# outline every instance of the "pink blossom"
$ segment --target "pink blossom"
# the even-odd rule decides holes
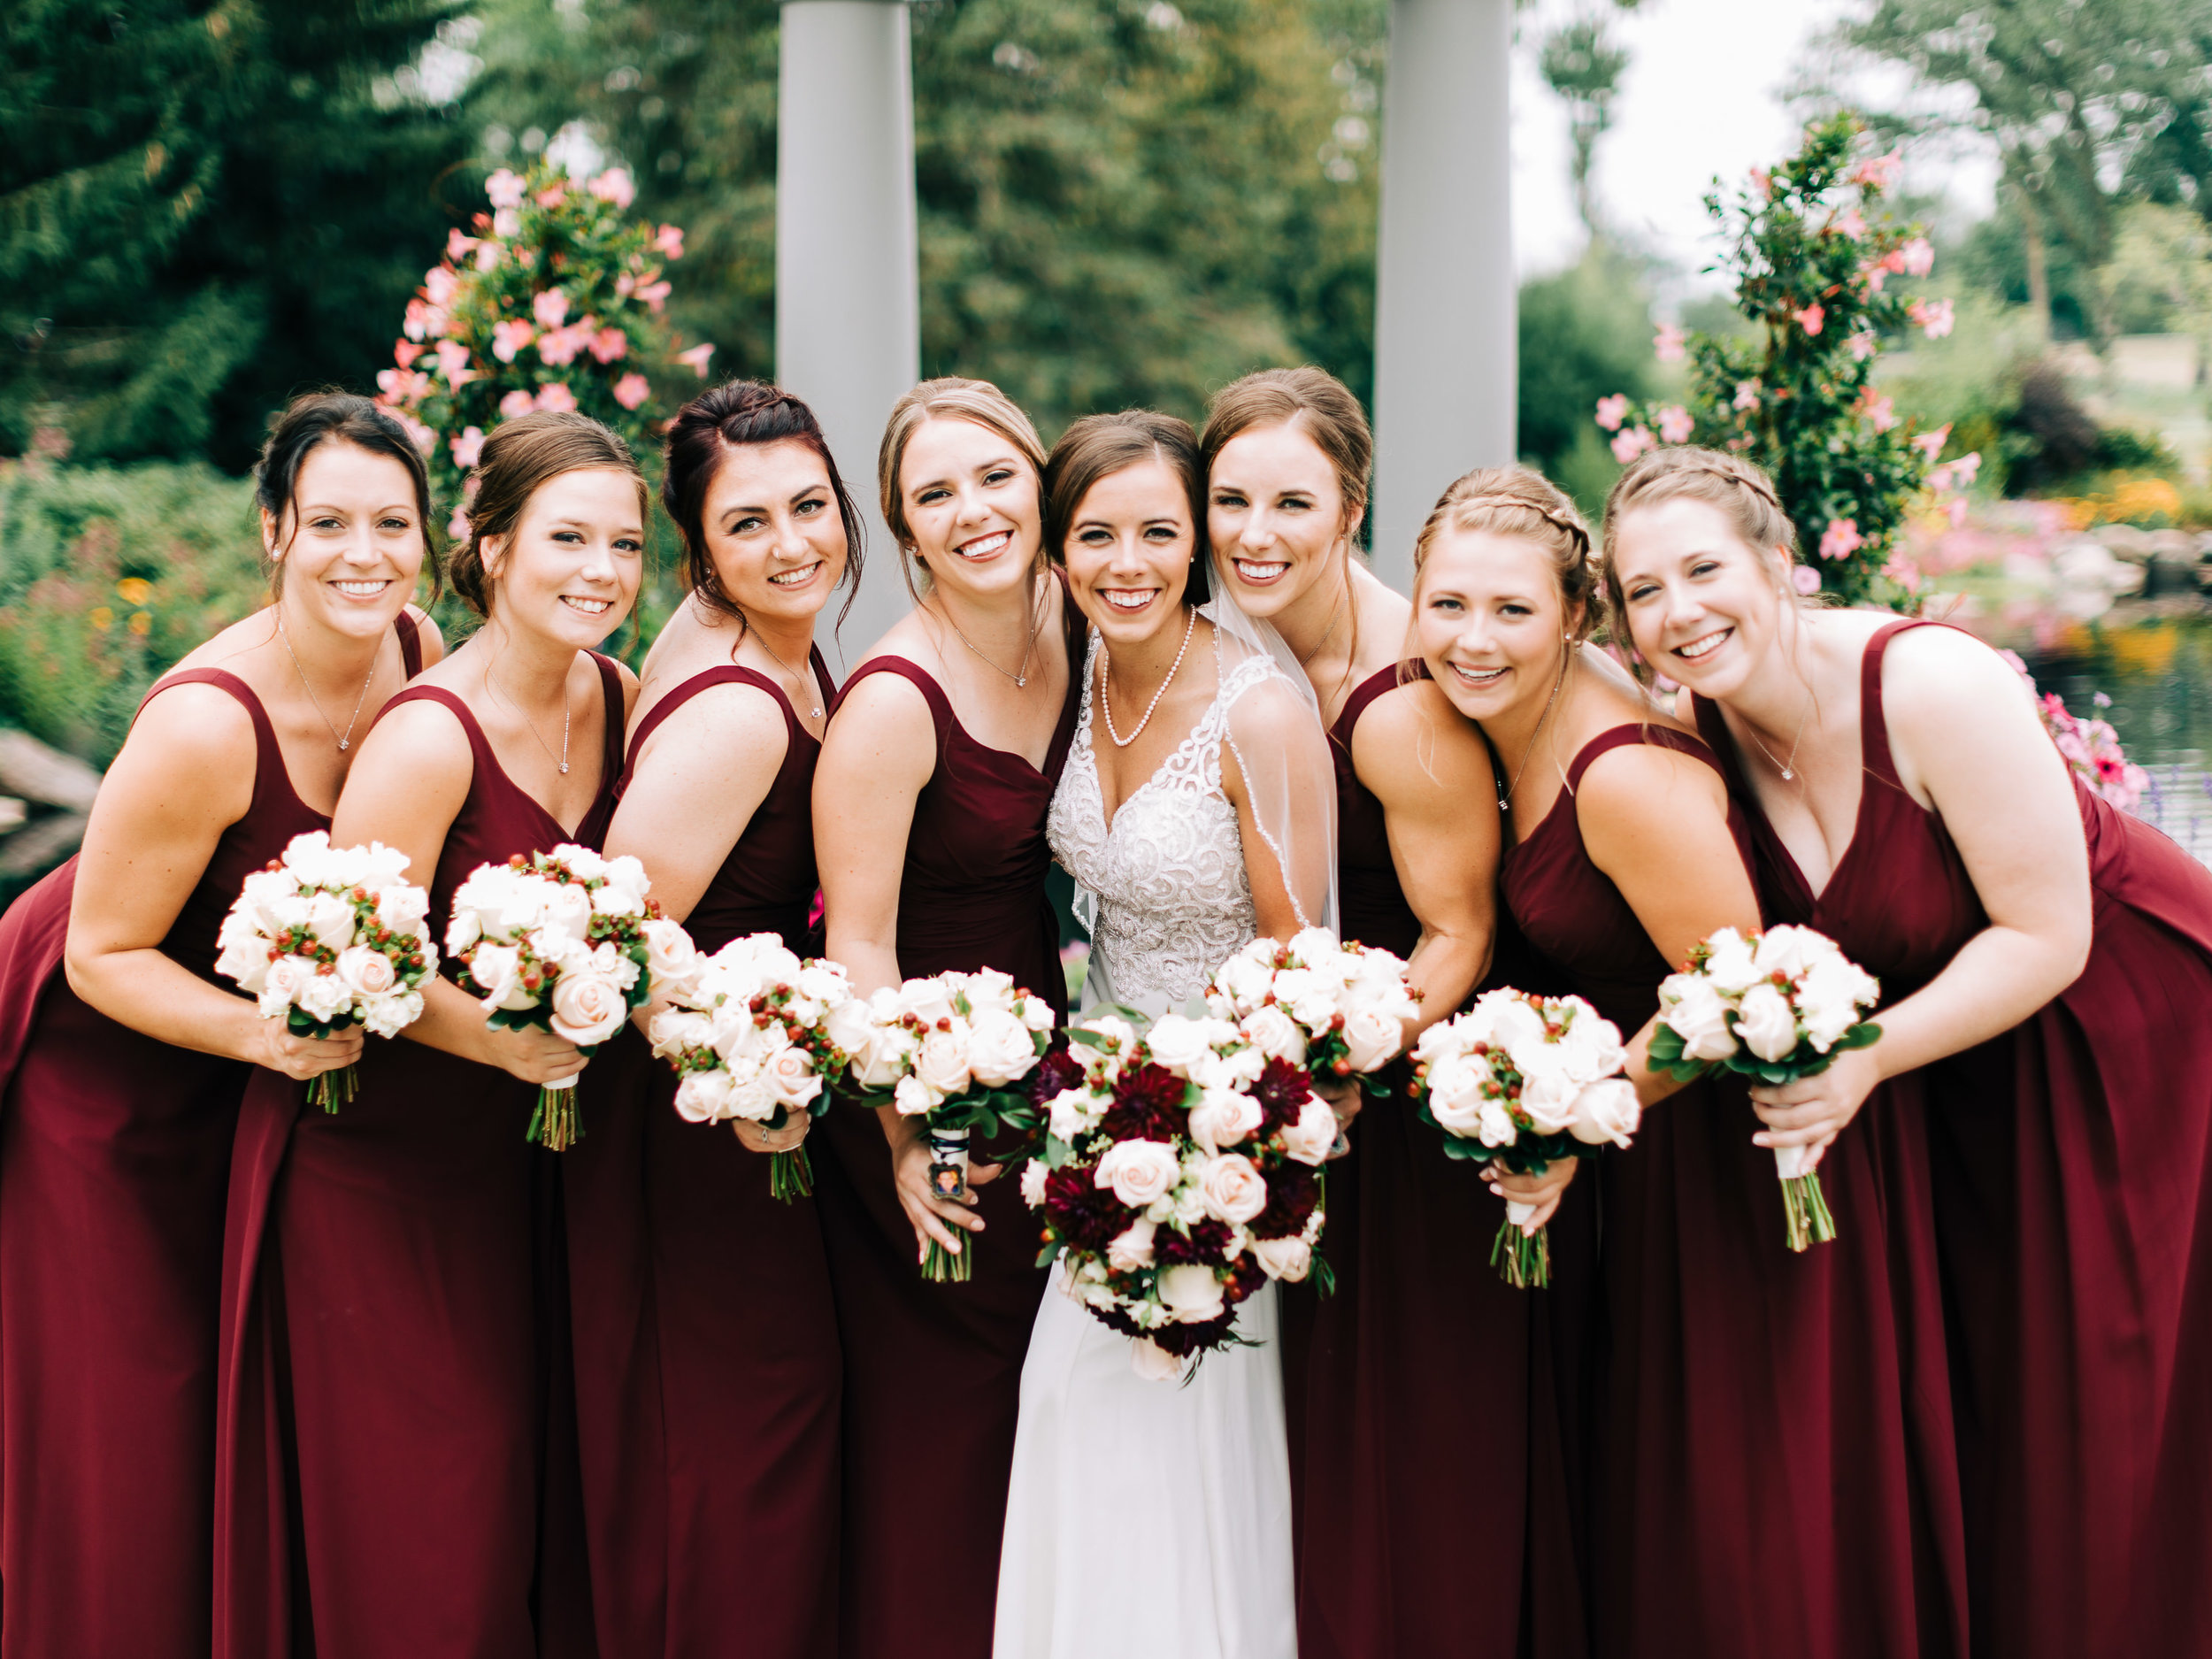
[[[511,170],[503,167],[493,173],[486,181],[488,197],[495,209],[509,211],[519,207],[525,194],[524,180]]]
[[[419,344],[403,339],[395,342],[394,359],[396,365],[403,369],[410,366],[423,349]]]
[[[568,187],[565,178],[556,177],[548,185],[538,191],[534,199],[539,206],[545,209],[550,209],[557,206],[566,198]]]
[[[1824,321],[1825,312],[1824,308],[1817,302],[1793,313],[1793,319],[1809,336],[1816,336],[1821,333]]]
[[[1732,403],[1733,410],[1747,412],[1756,411],[1761,405],[1761,383],[1755,380],[1739,382],[1735,389]]]
[[[1863,539],[1852,518],[1841,518],[1832,521],[1824,530],[1818,547],[1818,557],[1829,560],[1838,560],[1845,557],[1863,545]]]
[[[446,530],[449,539],[455,541],[465,541],[469,536],[469,523],[465,509],[457,507],[449,518]]]
[[[651,245],[668,258],[672,260],[682,257],[684,253],[684,232],[680,227],[663,222],[658,227]]]
[[[535,397],[535,408],[541,411],[565,412],[573,411],[577,407],[577,401],[567,384],[561,382],[549,382],[541,387]]]
[[[1687,442],[1694,429],[1694,419],[1681,404],[1663,406],[1657,412],[1657,421],[1661,440],[1667,444],[1680,444]]]
[[[670,282],[663,280],[638,286],[634,289],[635,297],[643,300],[654,312],[659,312],[672,290]]]
[[[1877,336],[1870,330],[1863,330],[1852,334],[1847,342],[1855,361],[1864,361],[1873,355],[1878,343]]]
[[[449,385],[457,388],[477,376],[469,369],[471,354],[466,344],[449,339],[439,341],[436,350],[441,371]]]
[[[1905,274],[1907,268],[1907,257],[1902,244],[1892,248],[1884,254],[1878,263],[1882,269],[1888,273],[1895,274]]]
[[[1959,488],[1963,488],[1970,487],[1977,478],[1981,460],[1979,451],[1974,451],[1955,460],[1951,465]]]
[[[1595,421],[1602,429],[1611,432],[1617,432],[1625,421],[1631,401],[1625,395],[1617,394],[1599,400],[1596,405]]]
[[[455,465],[465,471],[477,465],[485,436],[480,427],[472,425],[449,440],[449,449]]]
[[[1801,595],[1809,595],[1819,591],[1821,581],[1817,570],[1809,565],[1799,565],[1793,567],[1792,584],[1795,591]]]
[[[535,331],[530,323],[516,320],[501,320],[493,325],[493,354],[500,362],[513,363],[518,352],[528,345],[535,336]]]
[[[581,349],[588,343],[593,331],[577,326],[551,329],[538,339],[537,349],[542,361],[550,365],[564,366],[572,362]]]
[[[511,239],[518,234],[520,227],[519,213],[512,207],[503,207],[493,216],[492,227],[495,236],[504,239]]]
[[[1750,170],[1749,178],[1753,192],[1762,199],[1770,198],[1772,186],[1772,176],[1769,170],[1755,167]]]
[[[704,378],[708,371],[708,362],[715,348],[710,343],[703,343],[677,354],[676,360],[688,365],[700,378]]]
[[[550,330],[559,327],[565,319],[568,304],[567,297],[561,288],[554,288],[537,293],[533,299],[533,312],[539,327]]]
[[[1924,237],[1916,237],[1904,243],[1898,251],[1902,270],[1905,273],[1922,278],[1931,273],[1934,260],[1933,249]]]
[[[1952,428],[1948,423],[1934,431],[1916,434],[1911,441],[1912,445],[1922,450],[1931,463],[1939,457],[1947,443]]]
[[[1923,327],[1927,338],[1932,340],[1944,337],[1952,332],[1955,325],[1954,303],[1950,298],[1932,302],[1914,301],[1909,308],[1909,316],[1914,323]]]
[[[434,430],[402,409],[388,407],[388,411],[403,429],[420,452],[426,457],[434,452],[437,443],[437,435]]]
[[[1902,160],[1901,152],[1894,150],[1883,156],[1868,157],[1859,162],[1849,173],[1848,180],[1877,192],[1892,188],[1901,171]]]
[[[619,328],[603,327],[597,331],[589,342],[590,352],[594,358],[602,364],[608,364],[619,360],[626,355],[629,347],[625,332]]]
[[[1654,349],[1656,360],[1664,363],[1682,361],[1686,354],[1686,337],[1682,330],[1674,324],[1667,323],[1660,326],[1655,336]]]
[[[1939,465],[1930,472],[1927,480],[1928,488],[1940,495],[1952,489],[1955,477],[1954,469],[1947,465]]]
[[[376,378],[384,401],[396,409],[412,409],[434,390],[434,383],[426,373],[411,369],[393,368],[380,371]]]
[[[635,279],[627,273],[618,276],[616,286],[617,296],[626,298],[631,295],[635,285]]]
[[[1617,461],[1624,465],[1633,461],[1637,457],[1656,446],[1655,438],[1647,428],[1639,426],[1622,432],[1612,440],[1609,447]]]
[[[1947,504],[1947,511],[1951,526],[1955,529],[1962,528],[1965,526],[1969,514],[1969,503],[1963,494],[1952,498]]]
[[[1862,275],[1870,293],[1878,294],[1882,292],[1889,273],[1887,266],[1878,261],[1863,267]]]
[[[433,310],[419,298],[411,298],[406,304],[403,314],[403,331],[410,340],[420,342],[431,332],[429,324]]]
[[[1918,593],[1923,580],[1919,572],[1901,551],[1898,551],[1885,565],[1880,573],[1909,593]]]
[[[589,181],[588,188],[591,195],[597,198],[610,202],[618,210],[626,210],[634,198],[634,187],[630,173],[625,168],[618,166],[602,172]]]
[[[649,384],[644,375],[633,372],[620,378],[612,388],[612,394],[618,403],[626,409],[634,411],[641,406],[650,395]]]
[[[1861,411],[1878,432],[1886,432],[1898,425],[1892,401],[1888,396],[1874,392],[1870,388],[1861,403]]]
[[[1854,241],[1861,239],[1867,233],[1866,222],[1855,207],[1847,207],[1832,220],[1832,227],[1839,234]]]
[[[518,388],[508,392],[502,399],[498,406],[501,416],[511,419],[531,412],[535,406],[531,394],[526,390]]]
[[[433,307],[445,308],[449,304],[457,286],[457,278],[451,268],[442,264],[426,273],[423,287],[424,295]]]
[[[488,240],[479,243],[473,257],[474,267],[480,272],[489,272],[496,267],[504,251],[503,244],[499,242]]]
[[[457,264],[467,257],[479,245],[478,240],[467,235],[457,227],[449,228],[445,257],[448,261]]]

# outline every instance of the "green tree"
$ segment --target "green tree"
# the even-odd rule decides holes
[[[1617,472],[1592,426],[1592,412],[1601,396],[1621,392],[1639,400],[1654,391],[1652,319],[1641,274],[1625,257],[1594,241],[1579,263],[1563,271],[1531,279],[1519,288],[1517,433],[1521,457],[1555,478],[1588,505],[1601,502],[1604,487]]]
[[[20,452],[36,426],[60,424],[79,457],[210,456],[234,471],[257,449],[267,411],[301,385],[331,381],[364,386],[388,355],[388,325],[449,222],[441,189],[470,147],[465,130],[417,61],[426,47],[461,53],[449,0],[290,0],[284,5],[160,0],[119,9],[109,0],[17,0],[0,27],[0,327],[14,348],[0,354],[0,449]]]
[[[1578,215],[1594,238],[1600,230],[1591,182],[1596,145],[1611,126],[1611,105],[1630,55],[1612,41],[1601,16],[1579,18],[1561,26],[1545,39],[1540,51],[1540,69],[1551,90],[1566,104],[1570,118],[1571,173]]]

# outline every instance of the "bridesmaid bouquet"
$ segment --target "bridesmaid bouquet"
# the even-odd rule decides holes
[[[949,972],[880,989],[868,1004],[871,1028],[860,1047],[841,1045],[850,1057],[849,1084],[864,1102],[921,1118],[931,1155],[930,1184],[940,1196],[958,1200],[968,1194],[969,1138],[979,1128],[987,1139],[1007,1127],[1025,1133],[1036,1126],[1037,1107],[1027,1090],[1015,1087],[1034,1071],[1049,1045],[1056,1018],[1050,1004],[1014,984],[1010,976],[988,968],[974,973]],[[966,1282],[972,1276],[972,1249],[949,1255],[933,1240],[924,1254],[923,1277],[934,1282]]]
[[[1584,1156],[1605,1143],[1625,1147],[1640,1122],[1640,1109],[1633,1087],[1623,1075],[1626,1056],[1617,1027],[1581,997],[1541,997],[1504,988],[1482,995],[1470,1010],[1423,1033],[1414,1049],[1416,1095],[1423,1116],[1446,1133],[1445,1151],[1452,1157],[1498,1162],[1516,1174],[1539,1173],[1557,1159]],[[1490,1258],[1507,1282],[1519,1288],[1549,1284],[1548,1228],[1527,1230],[1535,1208],[1510,1200]]]
[[[1732,1071],[1764,1084],[1779,1085],[1823,1071],[1837,1052],[1868,1046],[1879,1039],[1880,1027],[1860,1018],[1879,1000],[1879,983],[1844,956],[1833,941],[1810,928],[1783,925],[1747,939],[1725,927],[1695,947],[1688,967],[1661,983],[1659,1020],[1649,1048],[1649,1064],[1686,1082],[1716,1070]],[[1785,1202],[1788,1248],[1799,1252],[1836,1236],[1809,1147],[1774,1148]]]
[[[445,948],[460,963],[462,987],[479,996],[495,1028],[541,1027],[575,1044],[587,1056],[619,1031],[631,1011],[649,999],[656,962],[676,972],[693,953],[680,925],[661,918],[641,864],[627,856],[610,860],[580,845],[564,844],[552,850],[478,867],[455,893]],[[526,1139],[563,1151],[580,1137],[573,1079],[540,1089]]]
[[[1316,1082],[1356,1078],[1372,1094],[1388,1092],[1373,1076],[1403,1048],[1403,1022],[1418,1017],[1417,996],[1405,983],[1406,962],[1386,950],[1355,943],[1341,943],[1324,929],[1308,927],[1285,944],[1266,936],[1256,939],[1220,964],[1206,991],[1207,1006],[1214,1018],[1238,1021],[1251,1041],[1267,1056],[1305,1066]]]
[[[422,980],[436,972],[439,955],[424,931],[430,902],[426,891],[403,880],[409,857],[381,844],[333,849],[326,831],[295,836],[280,857],[248,877],[220,928],[215,970],[256,997],[264,1017],[285,1016],[291,1034],[322,1039],[357,1025],[388,1039],[423,1012]],[[307,1100],[332,1113],[355,1096],[357,1069],[349,1065],[318,1075],[308,1082]]]
[[[1164,1015],[1143,1032],[1118,1014],[1101,1013],[1070,1029],[1066,1086],[1048,1102],[1045,1152],[1023,1171],[1023,1198],[1042,1215],[1045,1245],[1041,1265],[1062,1259],[1067,1290],[1108,1327],[1133,1338],[1133,1366],[1148,1379],[1174,1379],[1187,1358],[1234,1343],[1234,1308],[1271,1279],[1328,1279],[1315,1249],[1324,1224],[1322,1166],[1337,1137],[1336,1118],[1298,1064],[1265,1054],[1230,1020]]]
[[[845,1070],[873,1033],[869,1005],[854,994],[841,964],[800,958],[773,933],[735,938],[708,957],[670,953],[666,978],[658,962],[651,971],[670,1002],[649,1023],[653,1054],[671,1061],[680,1079],[674,1103],[678,1114],[694,1123],[749,1121],[780,1129],[795,1109],[819,1111],[826,1106],[825,1082]],[[810,1162],[803,1143],[791,1150],[770,1154],[769,1179],[771,1194],[786,1203],[813,1192]]]

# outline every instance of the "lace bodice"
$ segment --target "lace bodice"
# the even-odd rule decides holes
[[[1086,653],[1083,697],[1073,746],[1047,822],[1054,856],[1097,901],[1092,942],[1093,984],[1113,1000],[1154,1011],[1177,1009],[1203,991],[1215,966],[1256,934],[1256,923],[1235,808],[1223,789],[1221,756],[1225,743],[1235,751],[1227,714],[1240,695],[1282,672],[1268,657],[1249,657],[1222,672],[1216,698],[1163,766],[1124,800],[1110,826],[1106,823],[1093,741],[1097,635]]]

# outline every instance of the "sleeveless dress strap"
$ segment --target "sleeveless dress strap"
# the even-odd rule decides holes
[[[1348,748],[1359,718],[1375,700],[1402,685],[1431,679],[1424,660],[1416,657],[1377,671],[1355,687],[1348,696],[1330,733]]]
[[[179,685],[204,683],[227,692],[245,709],[255,732],[257,769],[254,800],[258,803],[263,790],[272,780],[283,779],[288,783],[288,774],[272,723],[258,696],[242,680],[227,671],[214,668],[194,668],[169,674],[150,687],[138,706],[138,713],[158,694]]]
[[[838,688],[818,644],[810,647],[810,663],[814,671],[822,693],[824,706],[827,707],[836,695]]]
[[[605,726],[603,733],[603,765],[601,787],[603,791],[617,787],[624,769],[625,727],[626,721],[626,696],[618,668],[611,658],[597,652],[591,653],[602,681]]]
[[[422,671],[422,654],[419,627],[412,617],[403,606],[395,619],[395,631],[398,637],[405,677],[411,680]]]
[[[783,689],[767,676],[742,664],[723,664],[704,670],[679,684],[649,710],[627,743],[627,757],[615,789],[618,799],[626,790],[639,755],[646,742],[664,719],[700,694],[716,686],[739,684],[755,687],[774,696],[784,715],[788,742],[812,735],[805,731]]]
[[[1901,789],[1902,782],[1894,766],[1887,730],[1882,695],[1882,664],[1886,649],[1895,635],[1912,628],[1939,625],[1924,618],[1903,618],[1882,626],[1869,641],[1863,654],[1861,675],[1861,735],[1863,763],[1868,772],[1883,782]]]
[[[904,678],[918,688],[928,704],[933,721],[941,757],[956,725],[952,708],[941,686],[924,668],[902,657],[877,657],[859,665],[838,694],[829,711],[833,719],[855,687],[871,675],[887,672]]]
[[[457,695],[439,686],[410,686],[388,699],[376,718],[380,722],[395,709],[407,703],[425,702],[435,703],[449,710],[458,720],[470,743],[474,764],[480,774],[487,769],[501,772],[495,752],[472,710]]]
[[[1578,790],[1583,776],[1594,760],[1616,749],[1631,746],[1648,746],[1666,749],[1702,761],[1719,773],[1723,769],[1718,759],[1706,743],[1699,738],[1659,724],[1641,722],[1617,726],[1601,733],[1583,746],[1569,766],[1565,785],[1570,795]]]

